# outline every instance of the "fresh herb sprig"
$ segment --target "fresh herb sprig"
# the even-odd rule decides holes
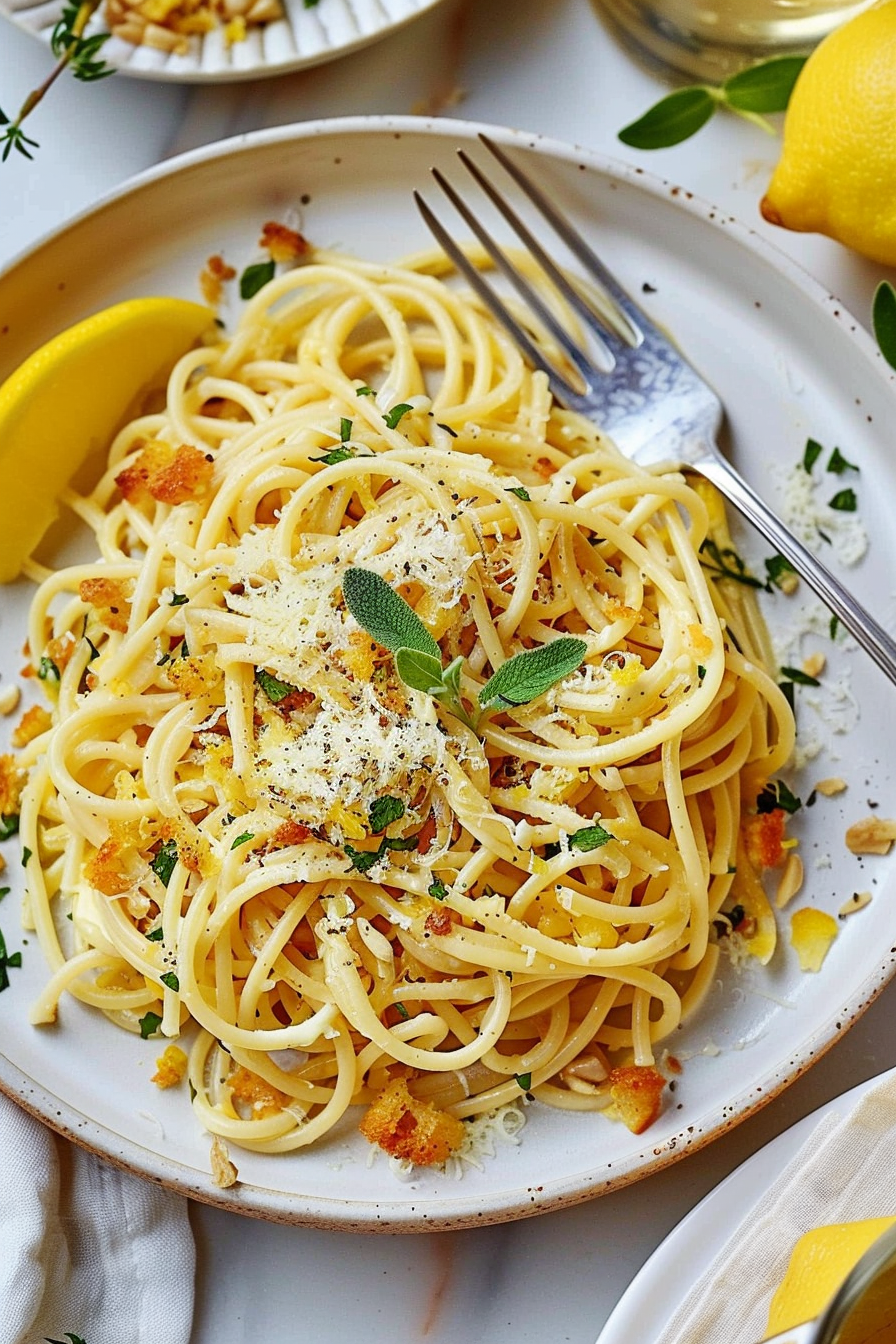
[[[891,367],[896,368],[896,288],[888,281],[881,281],[874,294],[872,309],[872,318],[874,333],[883,357]]]
[[[493,709],[514,707],[529,703],[580,666],[587,652],[586,641],[566,635],[548,644],[516,654],[505,662],[478,692],[476,713],[471,716],[461,698],[460,679],[464,659],[460,656],[444,667],[439,645],[411,606],[377,573],[356,567],[348,569],[343,580],[343,593],[347,607],[358,623],[373,639],[393,653],[396,670],[406,685],[432,696],[475,732],[483,714]]]
[[[44,82],[28,94],[15,117],[11,119],[0,108],[0,161],[5,162],[14,151],[30,160],[34,157],[32,150],[39,148],[38,142],[27,135],[23,129],[23,123],[41,102],[59,76],[68,68],[75,78],[83,82],[94,82],[114,73],[114,67],[105,63],[99,56],[100,50],[110,35],[107,31],[84,37],[85,30],[92,16],[100,4],[100,0],[83,0],[80,4],[74,3],[66,6],[52,33],[50,46],[58,61]]]
[[[774,127],[766,119],[766,115],[786,110],[795,83],[806,58],[799,56],[780,56],[742,70],[717,86],[703,85],[688,86],[677,90],[661,99],[642,116],[618,133],[618,138],[625,144],[636,149],[649,150],[671,147],[689,138],[701,129],[719,108],[725,108],[774,134]]]

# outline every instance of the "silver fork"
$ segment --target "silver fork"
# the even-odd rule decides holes
[[[561,404],[593,418],[627,456],[644,466],[664,462],[693,469],[709,479],[791,564],[896,685],[896,642],[813,554],[809,552],[722,455],[715,442],[724,413],[718,397],[630,297],[585,241],[527,174],[492,139],[480,134],[482,144],[513,179],[609,299],[606,313],[588,303],[485,173],[462,149],[458,158],[589,330],[601,365],[570,334],[444,175],[433,167],[434,179],[500,270],[553,337],[583,381],[579,389],[544,354],[480,270],[469,259],[418,191],[413,194],[426,224],[449,257],[535,367],[547,373],[552,391]]]

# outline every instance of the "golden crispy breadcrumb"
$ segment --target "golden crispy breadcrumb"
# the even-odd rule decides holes
[[[462,1143],[466,1132],[462,1121],[441,1111],[432,1104],[412,1098],[404,1079],[395,1079],[383,1090],[371,1105],[358,1126],[365,1137],[391,1155],[405,1159],[420,1167],[442,1164]]]

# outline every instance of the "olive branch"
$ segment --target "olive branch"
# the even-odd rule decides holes
[[[11,119],[0,108],[0,162],[5,162],[14,151],[31,160],[40,144],[25,133],[23,123],[40,103],[62,72],[69,68],[75,78],[84,82],[93,82],[114,73],[114,68],[99,59],[99,51],[110,35],[105,31],[85,37],[84,32],[91,17],[100,4],[100,0],[84,0],[80,3],[67,4],[51,35],[50,46],[58,61],[44,82],[28,94],[15,117]]]

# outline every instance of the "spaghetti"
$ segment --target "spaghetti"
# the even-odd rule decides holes
[[[52,726],[25,748],[20,831],[30,852],[26,909],[53,971],[32,1020],[53,1022],[63,992],[101,1010],[130,1031],[172,1039],[193,1032],[188,1070],[198,1119],[223,1140],[274,1153],[318,1141],[354,1103],[368,1105],[368,1136],[419,1161],[442,1161],[470,1119],[527,1094],[558,1108],[617,1111],[640,1131],[659,1110],[655,1049],[700,1001],[717,965],[713,921],[747,879],[741,817],[793,748],[791,708],[765,669],[741,597],[707,580],[698,554],[719,506],[676,474],[638,469],[582,418],[562,410],[491,319],[441,278],[433,255],[383,267],[318,252],[311,263],[271,281],[247,306],[232,339],[185,354],[171,375],[164,410],[139,417],[117,436],[97,489],[66,500],[97,537],[97,560],[39,577],[28,640],[56,692]],[[351,614],[341,587],[350,568],[377,575],[422,622],[454,680],[455,706],[398,675],[399,658]],[[511,657],[561,640],[582,642],[579,664],[521,704],[504,697],[477,713],[482,687]],[[431,1132],[432,1143],[408,1150],[396,1135]]]

